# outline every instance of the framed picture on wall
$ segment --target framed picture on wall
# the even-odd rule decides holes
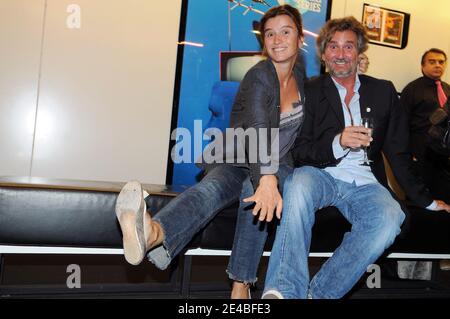
[[[410,14],[403,12],[389,9],[364,3],[363,8],[363,15],[362,20],[363,24],[366,28],[369,39],[370,42],[379,45],[402,49],[406,47],[408,39]]]

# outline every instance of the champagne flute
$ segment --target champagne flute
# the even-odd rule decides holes
[[[373,128],[373,119],[370,117],[362,117],[361,120],[361,126],[366,127],[364,128],[370,129],[369,134],[369,138],[372,134]],[[363,147],[364,154],[364,158],[363,159],[360,163],[360,165],[366,166],[370,166],[370,163],[373,161],[368,158],[367,150],[369,147],[368,145],[367,147]]]

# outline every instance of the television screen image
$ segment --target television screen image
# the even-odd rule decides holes
[[[255,52],[226,52],[220,52],[220,70],[221,68],[220,77],[220,81],[235,81],[240,82],[243,78],[249,69],[260,61],[266,59],[259,51]]]

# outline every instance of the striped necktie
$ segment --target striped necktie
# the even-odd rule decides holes
[[[436,80],[435,82],[437,87],[437,92],[438,100],[441,108],[442,107],[443,107],[447,101],[448,98],[447,97],[442,87],[441,81],[440,80]]]

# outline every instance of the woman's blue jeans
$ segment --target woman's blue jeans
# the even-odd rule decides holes
[[[334,178],[324,170],[311,167],[302,167],[294,170],[293,174],[288,177],[285,183],[283,196],[284,200],[283,213],[280,225],[277,230],[276,236],[271,255],[265,283],[265,291],[276,290],[285,298],[341,298],[350,290],[363,274],[369,265],[376,261],[391,244],[399,233],[405,216],[399,204],[391,195],[388,190],[378,183],[369,184],[358,186],[354,183],[347,183]],[[315,223],[315,211],[328,206],[336,206],[344,216],[352,225],[351,231],[346,233],[341,244],[324,264],[311,281],[309,276],[308,263],[312,228]]]
[[[268,223],[259,221],[257,216],[252,215],[253,203],[244,203],[243,199],[252,196],[254,192],[252,184],[248,178],[244,181],[240,198],[240,202],[234,240],[233,247],[227,270],[230,279],[253,284],[257,281],[257,271],[260,260],[263,253],[264,247],[268,234],[267,230]],[[279,190],[282,195],[284,182],[293,169],[286,165],[280,165],[278,173],[279,183]],[[276,216],[271,222],[277,222]]]
[[[237,200],[252,196],[254,192],[247,169],[224,164],[210,170],[202,180],[185,191],[172,200],[156,214],[153,220],[159,223],[164,231],[165,237],[163,244],[150,251],[147,256],[152,263],[159,269],[166,269],[174,257],[181,252],[196,234],[220,211]],[[241,202],[239,208],[234,245],[227,272],[232,279],[247,282],[256,282],[256,274],[260,259],[267,236],[266,227],[260,227],[259,223],[255,223],[249,204]],[[280,175],[285,176],[289,171],[288,167],[280,165]],[[285,178],[280,177],[280,186]]]

